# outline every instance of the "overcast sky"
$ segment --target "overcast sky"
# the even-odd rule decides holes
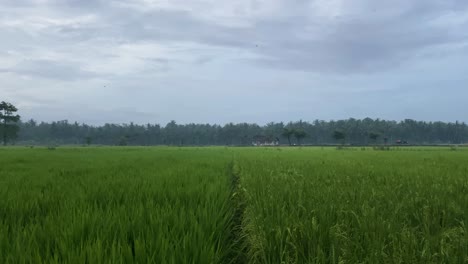
[[[468,0],[178,0],[0,0],[0,99],[17,104],[23,119],[33,118],[40,121],[67,120],[94,124],[113,123],[165,123],[173,119],[180,123],[199,123],[258,122],[325,119],[362,118],[366,117],[398,120],[409,118],[421,120],[468,121]]]

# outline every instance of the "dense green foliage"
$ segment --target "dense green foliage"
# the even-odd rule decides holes
[[[189,124],[181,125],[173,121],[164,126],[151,124],[145,125],[129,124],[125,125],[109,124],[101,126],[92,126],[64,121],[48,123],[38,123],[32,120],[22,123],[17,144],[87,144],[112,145],[137,145],[141,146],[164,145],[192,146],[197,145],[250,145],[259,138],[266,142],[272,142],[278,139],[281,144],[340,144],[344,143],[364,145],[369,144],[382,144],[386,142],[393,145],[397,140],[406,141],[412,144],[436,144],[445,143],[458,144],[468,142],[468,127],[465,123],[423,122],[411,120],[405,120],[400,122],[366,118],[362,120],[352,119],[326,122],[317,120],[312,122],[269,123],[263,126],[245,123],[220,125],[200,124]],[[342,137],[336,138],[334,133],[338,131],[343,133]]]
[[[2,101],[0,104],[0,132],[1,138],[3,145],[7,145],[8,140],[16,140],[19,128],[18,123],[21,117],[15,113],[19,110],[15,106],[10,103]]]
[[[430,148],[395,148],[389,151],[354,148],[339,150],[332,148],[169,148],[103,148],[0,148],[0,263],[147,263],[447,263],[468,263],[468,234],[466,227],[468,215],[468,149]]]

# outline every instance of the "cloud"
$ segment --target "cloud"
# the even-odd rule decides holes
[[[140,1],[135,9],[142,14],[121,24],[122,33],[130,38],[143,39],[158,41],[191,41],[209,45],[246,49],[259,57],[252,61],[266,66],[305,71],[335,73],[365,73],[388,70],[397,67],[410,60],[421,51],[441,45],[468,42],[468,33],[464,30],[468,25],[467,9],[468,2],[464,1],[407,1],[362,1],[330,1],[335,5],[321,1],[295,1],[289,5],[294,7],[289,9],[285,1],[272,1],[286,10],[272,8],[269,12],[260,12],[260,17],[248,16],[263,6],[272,5],[261,1],[255,9],[253,4],[244,12],[235,12],[235,7],[221,9],[232,21],[239,20],[230,26],[222,20],[208,19],[199,15],[199,5],[187,5],[156,1]],[[208,8],[207,13],[212,14],[222,13],[219,8]],[[242,3],[253,3],[256,1],[238,1]],[[443,23],[450,19],[450,23]]]
[[[23,120],[34,119],[44,120],[42,116],[46,115],[47,117],[46,121],[69,120],[71,123],[77,120],[85,122],[89,124],[120,123],[127,123],[134,122],[144,124],[149,122],[153,123],[158,120],[158,114],[141,111],[134,107],[114,107],[110,108],[104,107],[99,107],[76,104],[71,105],[69,109],[64,110],[62,105],[54,103],[55,104],[46,104],[25,102],[18,105],[20,108],[20,114],[24,117]],[[39,116],[36,110],[34,109],[41,108],[41,113]]]
[[[97,75],[91,72],[81,69],[79,65],[71,62],[61,62],[49,60],[27,60],[19,63],[13,67],[9,68],[0,69],[0,72],[4,72],[12,73],[23,76],[56,79],[64,81],[71,81],[84,79],[96,77]]]
[[[462,86],[468,53],[468,1],[464,0],[352,0],[117,0],[2,0],[0,4],[0,81],[10,88],[0,88],[2,94],[31,106],[41,99],[42,94],[53,94],[58,108],[67,110],[50,113],[44,112],[44,119],[57,118],[59,114],[73,113],[81,102],[100,104],[106,109],[136,109],[145,113],[155,113],[152,119],[208,122],[273,120],[310,113],[322,113],[318,118],[338,118],[368,112],[394,118],[392,111],[405,118],[403,108],[417,116],[424,117],[424,106],[442,97],[448,103],[447,95],[434,93],[440,86],[460,98],[466,95]],[[397,93],[408,94],[421,99],[409,108],[410,101],[402,100],[378,104]],[[109,112],[104,116],[94,118],[93,122],[107,119],[118,120],[120,114]],[[89,100],[89,94],[107,98]],[[461,116],[453,110],[448,118]],[[60,103],[60,97],[72,101]],[[382,111],[376,111],[375,107],[381,105]]]
[[[56,10],[71,10],[76,7],[80,7],[81,12],[70,18],[59,17],[55,18],[32,17],[9,22],[10,26],[30,27],[64,41],[87,41],[95,39],[106,39],[110,41],[134,42],[147,41],[158,43],[183,42],[245,50],[255,55],[252,63],[262,66],[305,71],[346,74],[384,71],[397,67],[413,58],[418,52],[441,45],[468,42],[468,33],[462,29],[468,27],[468,18],[467,14],[468,2],[459,0],[451,0],[383,1],[359,0],[353,2],[340,0],[327,1],[285,0],[263,1],[258,0],[224,1],[199,0],[193,1],[155,1],[151,0],[113,1],[97,1],[70,0],[66,1],[44,1]],[[28,0],[16,4],[23,7],[27,3],[40,6],[38,1]],[[10,5],[15,5],[13,1],[9,1]]]

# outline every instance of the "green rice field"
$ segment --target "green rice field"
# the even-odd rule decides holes
[[[56,149],[12,147],[0,149],[0,263],[314,263],[468,263],[468,148],[430,147],[404,147],[383,151],[366,148],[347,148],[340,150],[330,147],[268,147],[246,148],[210,147],[60,147]]]

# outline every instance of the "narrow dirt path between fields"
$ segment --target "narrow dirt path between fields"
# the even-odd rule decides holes
[[[240,169],[234,160],[227,165],[227,176],[230,177],[231,191],[229,203],[232,211],[232,219],[227,232],[229,232],[229,239],[232,248],[222,261],[222,263],[230,263],[241,264],[248,263],[248,256],[247,258],[248,246],[243,226],[245,215],[246,203],[245,198],[241,184],[240,173]]]

